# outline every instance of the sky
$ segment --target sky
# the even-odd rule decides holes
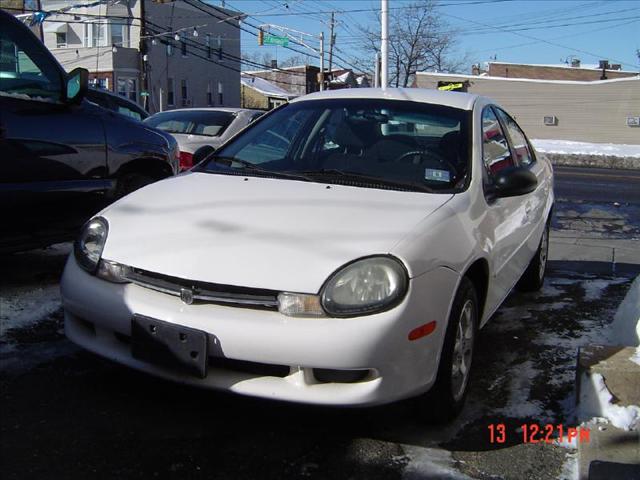
[[[608,0],[592,1],[570,0],[439,0],[439,12],[453,30],[457,30],[455,58],[466,60],[460,73],[470,73],[471,64],[493,60],[517,63],[560,64],[577,57],[584,64],[597,64],[600,59],[606,59],[613,63],[620,63],[625,70],[640,71],[640,64],[636,52],[640,47],[640,0]],[[362,41],[357,26],[370,24],[376,20],[374,11],[380,8],[380,0],[225,0],[226,8],[238,10],[249,15],[248,22],[254,25],[275,24],[301,31],[317,34],[322,30],[328,39],[331,10],[335,12],[336,23],[336,46],[344,64],[363,55],[358,51]],[[241,40],[243,53],[268,52],[280,61],[297,54],[282,47],[258,46],[256,37],[244,31]],[[390,9],[399,9],[412,2],[404,0],[389,0]],[[221,6],[221,0],[206,0],[214,5]],[[308,39],[313,46],[318,44],[317,39]]]

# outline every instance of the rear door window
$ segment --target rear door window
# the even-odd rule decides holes
[[[497,107],[496,110],[507,130],[516,158],[517,163],[523,166],[527,166],[534,162],[535,160],[528,143],[526,136],[517,124],[507,113]]]
[[[495,113],[491,107],[486,107],[483,112],[482,119],[482,146],[483,160],[486,170],[490,177],[504,169],[515,165],[510,150],[507,138],[499,121]]]

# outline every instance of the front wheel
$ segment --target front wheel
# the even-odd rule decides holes
[[[138,173],[130,173],[123,175],[118,179],[116,189],[114,195],[114,199],[118,199],[155,181],[154,177]]]
[[[543,285],[545,276],[548,257],[549,241],[549,222],[547,222],[544,228],[542,237],[538,248],[534,256],[523,274],[516,287],[520,291],[527,292],[538,291]]]
[[[463,277],[455,296],[447,328],[436,380],[432,389],[417,399],[417,407],[421,417],[430,422],[441,423],[452,419],[461,411],[466,397],[470,374],[474,348],[478,326],[478,302],[476,290],[473,284],[467,277]]]

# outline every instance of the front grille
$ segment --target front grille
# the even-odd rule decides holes
[[[136,285],[180,297],[183,289],[191,292],[194,303],[210,303],[249,308],[268,310],[278,310],[278,291],[272,290],[211,283],[183,279],[135,268],[131,268],[127,274],[127,279]]]

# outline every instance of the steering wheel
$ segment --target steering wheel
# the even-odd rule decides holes
[[[458,176],[458,172],[456,167],[448,160],[435,152],[423,150],[414,150],[401,154],[400,156],[393,160],[393,163],[406,163],[406,159],[409,157],[418,155],[422,158],[419,163],[422,164],[425,157],[427,160],[432,160],[436,162],[452,173],[452,179],[454,179]]]

